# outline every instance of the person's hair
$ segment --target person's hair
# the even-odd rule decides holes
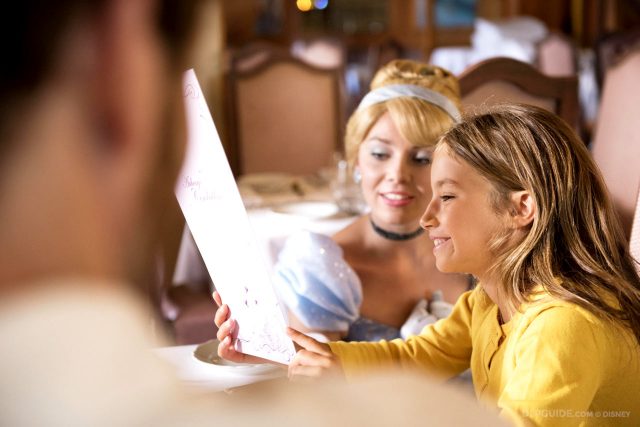
[[[347,124],[345,139],[345,156],[351,166],[355,163],[359,147],[372,127],[383,114],[388,112],[402,136],[415,146],[426,146],[435,145],[438,139],[455,121],[439,107],[421,99],[410,97],[399,97],[356,110],[351,116]],[[442,68],[410,60],[393,60],[379,70],[374,77],[371,84],[371,90],[393,84],[407,84],[420,86],[437,92],[445,96],[450,100],[460,109],[459,87],[457,78],[448,71]]]
[[[7,139],[4,134],[10,121],[10,116],[20,102],[39,90],[41,86],[50,76],[65,35],[74,21],[84,16],[99,17],[108,0],[60,0],[56,1],[24,0],[12,4],[11,13],[5,13],[0,26],[0,44],[4,57],[0,67],[0,98],[2,102],[0,109],[0,143],[4,143]],[[185,65],[183,59],[185,48],[192,34],[193,23],[198,0],[158,0],[156,21],[159,35],[162,39],[168,54],[169,63],[174,71],[182,71]],[[4,147],[0,146],[1,152]]]
[[[10,13],[4,13],[0,30],[0,45],[5,58],[0,65],[0,153],[0,172],[13,147],[11,134],[23,107],[49,83],[60,59],[60,53],[67,36],[77,22],[99,21],[109,5],[109,0],[60,0],[56,1],[24,0],[12,4]],[[170,234],[169,230],[174,224],[170,222],[179,210],[175,205],[173,186],[182,159],[181,144],[172,143],[174,138],[183,136],[182,119],[184,112],[176,100],[183,97],[169,97],[164,106],[161,139],[154,152],[154,175],[149,184],[152,188],[143,195],[150,212],[161,212],[154,220],[143,223],[152,231],[139,234],[150,241],[142,243],[151,248]],[[154,19],[158,39],[162,45],[166,60],[166,71],[172,74],[172,80],[177,86],[168,90],[177,91],[182,73],[189,65],[191,41],[196,35],[197,14],[202,2],[198,0],[155,0]],[[137,279],[146,275],[148,266],[136,259],[131,262],[132,274]],[[150,285],[156,282],[150,280],[137,280]],[[88,140],[87,144],[94,144],[96,140]]]
[[[562,119],[544,109],[523,105],[506,105],[466,119],[448,131],[440,140],[437,150],[445,149],[448,153],[470,165],[493,185],[494,191],[489,200],[496,212],[504,212],[508,205],[511,192],[527,190],[533,197],[537,210],[526,236],[510,248],[505,243],[509,235],[496,236],[492,246],[497,257],[492,271],[503,286],[500,291],[512,308],[516,309],[524,302],[529,301],[536,286],[541,285],[550,295],[576,304],[599,316],[630,328],[640,344],[640,280],[619,220],[600,172],[585,145]]]

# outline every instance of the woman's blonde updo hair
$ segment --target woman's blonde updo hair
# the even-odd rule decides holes
[[[439,107],[424,100],[413,97],[399,97],[356,110],[348,120],[345,138],[345,155],[351,167],[355,163],[360,145],[374,124],[385,112],[389,112],[393,121],[402,135],[414,146],[426,146],[435,145],[439,137],[454,124],[454,119]],[[446,96],[460,110],[460,100],[458,80],[453,74],[442,68],[410,60],[393,60],[379,70],[374,77],[371,86],[371,90],[394,84],[403,84],[414,85],[432,90]]]

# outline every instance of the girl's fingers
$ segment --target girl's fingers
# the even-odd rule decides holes
[[[214,318],[214,322],[219,329],[223,323],[228,319],[230,314],[228,306],[225,304],[226,305],[221,305],[216,311]]]
[[[220,295],[217,291],[213,291],[212,296],[214,300],[218,306],[219,307],[223,306],[222,305],[222,301]]]
[[[291,362],[288,369],[288,377],[293,380],[298,380],[302,377],[311,377],[316,378],[329,375],[334,376],[339,376],[343,375],[339,360],[332,354],[328,355],[304,349],[297,352],[294,358]]]
[[[243,363],[260,364],[269,363],[274,364],[274,362],[261,358],[255,356],[249,355],[236,351],[233,344],[233,340],[231,336],[228,336],[221,340],[218,346],[218,356],[226,360],[236,363]]]
[[[335,358],[334,357],[306,350],[300,350],[295,356],[290,365],[297,366],[297,365],[304,366],[315,366],[326,369],[330,368],[334,362]]]
[[[237,322],[233,319],[229,319],[222,323],[217,332],[217,339],[219,340],[218,351],[218,355],[222,358],[237,363],[251,363],[255,364],[270,363],[275,363],[266,359],[242,353],[235,350],[234,345],[235,338],[234,336],[237,330]]]
[[[333,355],[328,344],[322,343],[292,328],[288,327],[287,332],[288,336],[297,344],[301,347],[307,350],[318,353],[325,356],[331,356]]]
[[[344,375],[339,362],[334,356],[326,356],[306,350],[302,350],[298,352],[289,366],[288,373],[288,378],[296,380],[302,377],[310,377],[317,378],[325,376],[333,376],[340,377]]]
[[[233,338],[233,334],[235,330],[235,322],[233,319],[229,319],[220,325],[216,334],[217,339],[222,343],[227,337],[231,339]]]
[[[224,339],[220,340],[220,343],[218,347],[218,355],[222,358],[234,362],[239,363],[243,363],[243,358],[244,354],[238,352],[234,349],[231,336],[226,336]]]
[[[293,381],[298,381],[303,380],[307,378],[321,378],[324,372],[322,368],[315,366],[290,365],[288,371],[288,378]]]

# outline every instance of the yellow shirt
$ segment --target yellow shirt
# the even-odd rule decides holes
[[[372,368],[396,365],[412,369],[421,368],[444,378],[450,378],[470,367],[476,395],[482,401],[497,405],[504,417],[522,425],[563,426],[640,425],[640,348],[631,333],[616,326],[573,304],[549,298],[527,304],[504,325],[499,324],[497,307],[479,287],[462,295],[450,316],[426,327],[420,334],[405,340],[381,341],[377,343],[330,342],[331,350],[338,356],[348,378],[369,372]]]

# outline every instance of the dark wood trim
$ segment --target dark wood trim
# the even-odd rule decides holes
[[[459,76],[460,89],[462,96],[471,92],[490,81],[497,80],[509,83],[534,96],[545,98],[553,98],[556,102],[556,113],[571,125],[574,130],[580,135],[580,113],[578,101],[578,80],[576,76],[562,77],[551,77],[542,73],[531,65],[511,58],[501,57],[484,60],[469,67]]]

